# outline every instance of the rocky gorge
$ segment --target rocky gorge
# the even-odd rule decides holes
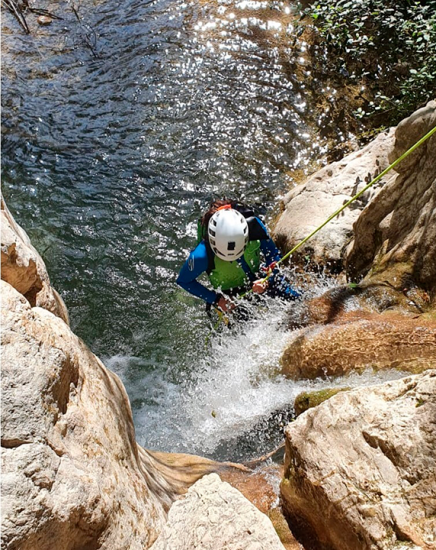
[[[272,492],[259,466],[215,462],[201,457],[147,451],[136,443],[129,400],[120,379],[106,367],[69,328],[68,313],[59,294],[51,287],[45,264],[2,201],[2,539],[4,548],[13,549],[218,548],[247,549],[304,548],[308,550],[353,549],[436,548],[436,174],[434,162],[435,135],[363,199],[307,244],[300,259],[329,267],[338,279],[335,289],[289,313],[289,324],[295,335],[282,356],[283,375],[295,379],[324,377],[329,379],[355,371],[397,369],[405,374],[399,381],[342,391],[304,412],[284,429],[286,445],[279,504],[271,496],[267,505],[258,497]],[[320,170],[284,198],[284,209],[274,228],[276,239],[287,250],[357,190],[367,176],[383,169],[436,124],[436,102],[432,101],[393,129],[381,135],[362,150]]]

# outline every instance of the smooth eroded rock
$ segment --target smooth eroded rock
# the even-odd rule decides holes
[[[136,442],[128,397],[118,377],[108,370],[71,331],[64,321],[43,308],[30,306],[29,302],[8,283],[1,280],[2,311],[2,547],[9,550],[94,549],[144,549],[151,545],[165,520],[165,511],[173,501],[174,489],[153,466],[153,457],[140,455]]]
[[[15,221],[1,197],[0,221],[1,225],[1,279],[7,282],[26,298],[31,306],[40,306],[50,311],[62,319],[68,324],[69,320],[67,309],[62,299],[55,289],[51,288],[49,277],[43,260],[31,243],[27,234]]]
[[[396,314],[382,314],[356,311],[342,314],[333,322],[323,325],[314,325],[295,332],[295,337],[287,346],[281,358],[282,373],[293,379],[311,379],[345,375],[354,372],[361,372],[366,369],[371,368],[377,371],[383,369],[396,369],[414,373],[418,373],[430,368],[436,368],[436,322],[420,318],[411,318]]]
[[[394,134],[392,130],[381,134],[372,142],[361,150],[350,154],[340,161],[330,164],[309,177],[303,185],[299,185],[285,196],[284,201],[285,210],[278,220],[273,232],[275,240],[285,250],[289,250],[308,235],[368,183],[374,177],[389,165],[388,156],[393,146]],[[381,182],[363,194],[361,198],[335,218],[300,249],[296,256],[311,254],[312,261],[319,264],[342,264],[344,250],[352,235],[352,226],[363,209],[379,192],[382,186],[386,184],[388,175]]]

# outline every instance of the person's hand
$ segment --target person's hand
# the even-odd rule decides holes
[[[263,279],[259,279],[254,282],[252,286],[252,290],[254,293],[261,294],[265,292],[268,287],[268,281],[264,281]]]
[[[222,310],[225,313],[232,311],[236,306],[236,304],[222,296],[218,301],[216,304],[218,308]]]

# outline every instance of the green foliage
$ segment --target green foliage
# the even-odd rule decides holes
[[[324,73],[336,74],[347,81],[364,83],[371,93],[365,105],[359,108],[355,114],[359,119],[380,112],[389,115],[390,122],[396,122],[422,104],[436,96],[436,0],[425,1],[407,0],[326,0],[309,8],[305,11],[312,19],[318,34],[318,47],[325,46]]]

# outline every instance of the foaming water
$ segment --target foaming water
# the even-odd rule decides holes
[[[151,448],[181,452],[193,452],[221,458],[230,456],[235,459],[250,456],[250,449],[237,449],[237,441],[267,416],[292,404],[298,390],[298,384],[290,384],[278,374],[280,356],[289,335],[284,324],[285,313],[284,306],[276,304],[274,308],[269,308],[254,320],[230,329],[222,327],[221,332],[202,336],[203,353],[192,356],[193,363],[190,370],[185,369],[182,378],[174,383],[171,368],[164,377],[152,373],[142,378],[132,395],[142,400],[142,405],[134,410],[138,441]],[[138,359],[123,357],[113,357],[105,363],[125,379],[138,365]],[[255,455],[263,447],[267,451],[271,442],[268,435],[268,442],[256,441]],[[257,429],[257,438],[262,437],[262,431]]]
[[[404,375],[395,370],[375,373],[370,369],[361,374],[352,374],[342,378],[293,381],[281,375],[280,358],[285,347],[298,335],[298,331],[290,331],[287,327],[289,308],[300,308],[299,302],[290,304],[268,299],[259,306],[252,306],[252,320],[228,329],[221,325],[218,331],[202,334],[198,348],[192,350],[189,369],[169,366],[166,371],[152,372],[141,378],[137,374],[147,368],[142,359],[124,356],[115,356],[106,360],[106,364],[126,381],[134,406],[134,415],[138,441],[148,448],[176,452],[188,452],[223,460],[250,460],[269,452],[283,442],[283,428],[294,416],[293,404],[298,394],[305,391],[314,391],[325,388],[367,386],[399,378]],[[318,296],[334,284],[331,280],[312,277],[306,292],[307,297]]]

